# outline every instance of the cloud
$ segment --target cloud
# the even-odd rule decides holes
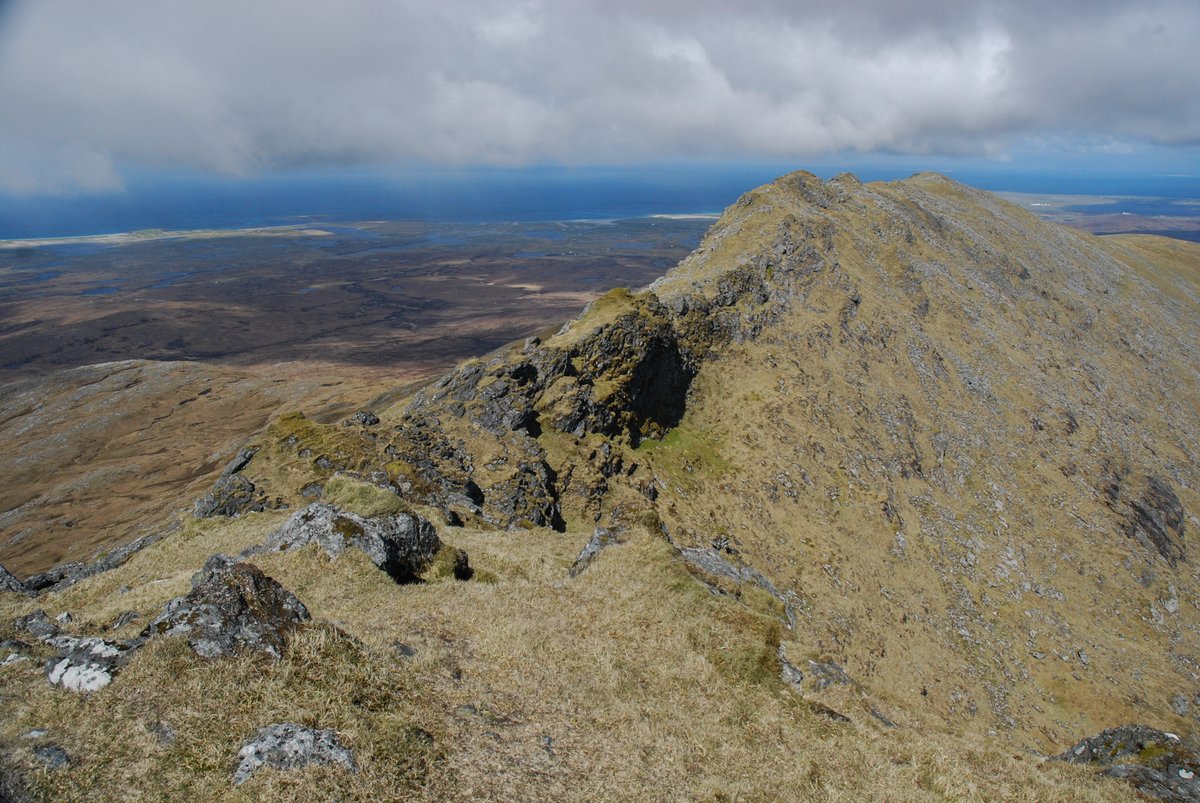
[[[1195,70],[1194,43],[1200,40],[1200,7],[1192,0],[1144,0],[1140,2],[986,0],[844,0],[836,4],[777,0],[530,0],[512,3],[493,0],[298,2],[291,0],[87,3],[68,0],[16,0],[0,16],[0,190],[23,192],[90,191],[119,185],[119,169],[187,169],[233,175],[324,165],[489,165],[626,163],[669,157],[797,159],[842,151],[1001,156],[1021,138],[1060,137],[1179,146],[1200,145],[1200,71]]]

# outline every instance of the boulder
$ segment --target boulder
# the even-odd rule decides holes
[[[243,557],[270,551],[295,550],[316,542],[331,558],[337,558],[349,547],[355,547],[366,553],[373,563],[399,583],[415,582],[438,553],[442,545],[432,524],[419,516],[404,513],[388,516],[365,518],[326,503],[315,503],[296,512],[279,528],[270,534],[262,546],[252,548],[242,553]]]
[[[316,764],[340,763],[355,774],[357,769],[352,751],[341,745],[335,732],[331,730],[317,730],[292,723],[281,723],[259,729],[253,737],[245,741],[238,755],[239,761],[233,775],[233,784],[239,785],[249,780],[256,771],[263,766],[281,770],[293,770]]]
[[[92,692],[105,687],[110,683],[126,660],[133,647],[92,637],[80,638],[65,636],[55,636],[45,640],[59,649],[59,655],[48,660],[45,666],[48,683],[76,692]]]
[[[143,639],[158,635],[186,635],[193,651],[205,658],[231,656],[241,651],[264,652],[279,660],[293,631],[310,618],[306,608],[295,596],[252,564],[237,562],[223,555],[213,555],[192,579],[192,592],[169,602],[162,613],[142,633]]]
[[[1053,758],[1073,764],[1088,764],[1103,768],[1105,775],[1125,779],[1141,794],[1162,800],[1181,803],[1200,801],[1200,756],[1183,745],[1178,736],[1143,725],[1127,725],[1110,729],[1082,740]]]

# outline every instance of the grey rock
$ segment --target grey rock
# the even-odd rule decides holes
[[[768,578],[750,566],[736,565],[728,560],[718,551],[712,548],[684,548],[679,550],[679,554],[691,568],[698,570],[701,574],[729,580],[737,584],[753,583],[775,598],[783,605],[786,619],[790,628],[795,626],[795,614],[790,601],[774,585]],[[721,593],[720,587],[700,577],[714,593]]]
[[[315,542],[332,558],[338,558],[349,546],[361,549],[379,567],[399,583],[414,582],[428,566],[442,545],[432,524],[419,516],[403,513],[391,516],[364,518],[326,503],[315,503],[296,512],[279,528],[268,535],[263,545],[242,552],[243,557],[264,552],[298,549]]]
[[[233,784],[239,785],[249,780],[259,768],[265,767],[282,770],[293,770],[316,764],[339,763],[355,774],[357,769],[352,751],[341,744],[333,730],[317,730],[292,723],[280,723],[258,730],[255,736],[245,741],[238,755],[239,761],[233,775]]]
[[[44,572],[26,578],[24,586],[31,591],[38,592],[56,587],[61,583],[65,587],[76,582],[75,578],[87,569],[86,565],[80,562],[72,562],[56,566]]]
[[[13,628],[19,632],[23,632],[42,640],[56,636],[60,633],[60,628],[50,621],[44,610],[38,609],[31,613],[17,618],[13,620]]]
[[[249,512],[260,512],[267,509],[268,504],[265,497],[250,480],[240,474],[232,474],[219,476],[211,491],[196,501],[193,510],[193,515],[198,518],[206,518],[216,516],[234,517]]]
[[[251,564],[237,562],[223,555],[213,555],[192,579],[192,592],[168,602],[161,615],[149,624],[141,636],[142,640],[158,635],[185,635],[195,653],[206,658],[232,656],[242,651],[263,652],[279,660],[293,631],[310,618],[307,608],[290,592]]]
[[[107,627],[111,630],[117,630],[139,619],[141,614],[135,610],[130,610],[122,613]]]
[[[258,451],[258,447],[249,447],[241,450],[223,469],[221,476],[226,477],[240,472],[246,467]]]
[[[270,506],[265,496],[256,487],[254,483],[240,473],[249,463],[258,450],[255,446],[241,450],[234,459],[227,464],[209,492],[195,502],[192,514],[198,518],[217,516],[233,517],[248,512],[261,512]]]
[[[343,422],[344,426],[351,426],[356,424],[364,426],[374,426],[380,423],[378,416],[372,412],[364,409],[358,411]]]
[[[21,735],[22,739],[34,740],[43,738],[49,733],[44,729],[33,729]]]
[[[36,747],[33,752],[36,758],[50,769],[58,769],[70,765],[71,759],[68,753],[61,747],[57,745],[52,744]]]
[[[808,660],[808,666],[811,688],[815,691],[823,690],[832,686],[840,686],[844,685],[858,687],[858,683],[851,678],[840,665],[832,661],[816,661]]]
[[[45,673],[49,683],[75,692],[93,692],[105,687],[111,682],[128,658],[128,654],[135,648],[125,644],[115,643],[92,637],[80,638],[65,636],[50,637],[47,642],[58,648],[60,654],[51,658],[45,663]]]
[[[1143,725],[1128,725],[1107,730],[1082,740],[1053,758],[1073,764],[1090,764],[1103,768],[1104,774],[1126,780],[1144,795],[1175,803],[1193,803],[1200,800],[1200,757],[1181,743],[1178,736]]]
[[[802,690],[802,683],[805,677],[802,671],[794,665],[787,659],[785,649],[782,643],[778,647],[777,654],[780,662],[781,678],[784,682],[790,685],[797,690]]]
[[[609,545],[621,543],[623,531],[619,529],[596,528],[591,537],[579,554],[569,571],[569,577],[576,577],[586,569],[600,552]]]
[[[1177,715],[1182,717],[1187,715],[1190,707],[1190,699],[1185,695],[1178,694],[1173,696],[1171,703],[1172,709]]]
[[[488,514],[508,529],[536,527],[547,527],[561,531],[566,528],[561,515],[558,495],[554,485],[553,472],[543,458],[532,461],[523,461],[517,464],[514,472],[507,479],[489,486],[483,494],[487,502]]]
[[[15,639],[7,639],[0,643],[0,666],[5,666],[29,660],[29,656],[26,654],[30,649],[30,645],[22,641]]]
[[[176,741],[177,736],[172,726],[164,720],[158,720],[148,728],[155,736],[160,744],[164,745],[170,745]]]
[[[2,565],[0,565],[0,592],[27,593],[29,592],[25,584],[13,575]]]

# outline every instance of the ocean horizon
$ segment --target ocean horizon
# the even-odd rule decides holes
[[[188,230],[385,220],[478,223],[637,218],[655,215],[718,214],[746,191],[795,169],[808,169],[824,178],[851,171],[864,181],[903,179],[921,167],[847,169],[836,166],[789,166],[776,164],[711,168],[617,168],[430,171],[396,175],[363,171],[285,174],[245,179],[220,179],[183,176],[131,179],[122,191],[71,197],[0,197],[0,239],[52,238],[119,233],[149,229]],[[1146,197],[1174,201],[1200,198],[1200,177],[1185,174],[1157,175],[974,170],[942,170],[956,180],[990,191],[1129,198],[1128,211],[1147,211]],[[1195,206],[1178,207],[1159,203],[1156,214],[1195,214]],[[1111,211],[1124,211],[1127,207],[1118,200]]]

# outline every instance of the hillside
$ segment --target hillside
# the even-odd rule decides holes
[[[178,528],[114,568],[40,593],[0,595],[0,636],[16,658],[3,666],[1,737],[16,794],[79,797],[534,799],[1128,799],[1131,787],[1086,768],[1044,759],[1103,729],[1137,722],[1178,734],[1191,751],[1200,703],[1199,587],[1191,542],[1200,489],[1200,245],[1143,236],[1096,237],[1045,222],[993,196],[927,173],[886,185],[796,173],[746,194],[713,226],[696,252],[643,291],[612,290],[567,325],[470,361],[415,394],[336,424],[280,413]],[[190,578],[213,553],[244,556],[302,602],[311,618],[281,627],[266,657],[245,646],[224,659],[179,629]],[[236,788],[230,781],[244,741],[276,722],[329,731],[354,757],[291,771],[263,771]],[[89,637],[103,638],[115,668],[99,689],[84,693],[47,684]],[[406,568],[361,546],[386,521],[405,522]],[[231,580],[210,562],[191,594],[222,585],[279,595],[261,580]],[[1185,782],[1194,761],[1148,741],[1134,763],[1168,758]],[[290,517],[316,499],[341,510]],[[16,619],[43,608],[55,629]],[[421,540],[419,521],[433,521],[441,544]],[[70,759],[48,770],[50,746]],[[321,539],[293,540],[321,525]]]

